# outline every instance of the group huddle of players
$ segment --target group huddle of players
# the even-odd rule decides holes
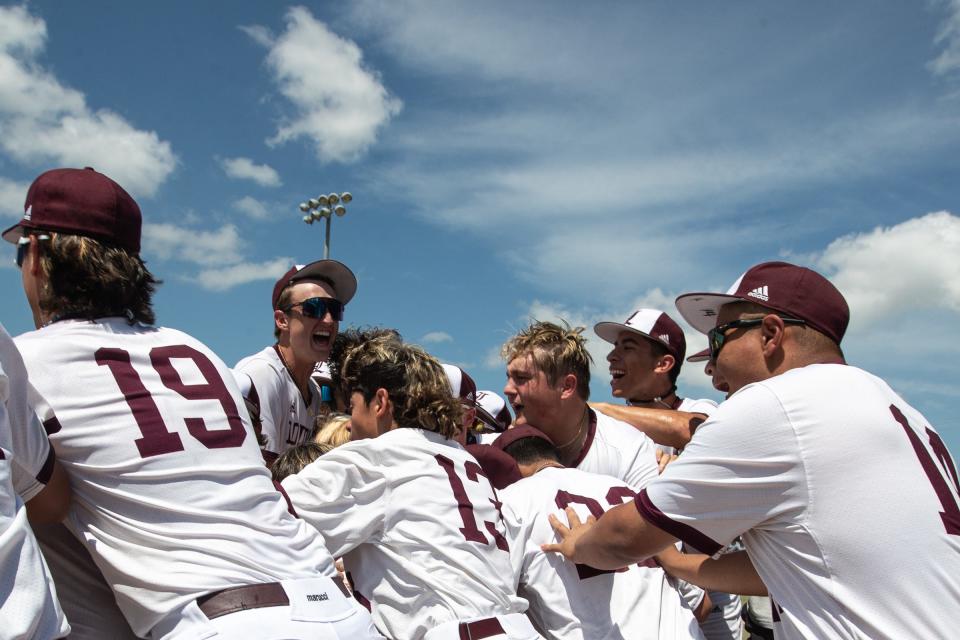
[[[779,261],[752,266],[724,293],[690,293],[676,299],[679,315],[708,338],[709,349],[687,357],[683,329],[661,309],[639,309],[623,322],[601,322],[593,330],[608,343],[612,393],[626,403],[589,403],[590,365],[582,329],[535,321],[504,344],[506,401],[387,328],[339,330],[345,308],[359,288],[351,269],[332,259],[294,266],[277,280],[271,296],[275,343],[228,368],[209,348],[185,333],[156,325],[150,299],[158,283],[140,257],[141,211],[119,184],[90,168],[48,170],[30,185],[21,221],[2,234],[13,244],[36,330],[14,338],[0,331],[0,638],[197,638],[585,639],[741,638],[741,594],[769,604],[770,621],[750,630],[763,638],[947,638],[960,605],[960,483],[951,455],[929,422],[877,377],[846,363],[840,346],[850,318],[842,293],[815,271]],[[683,361],[702,361],[725,402],[682,398],[676,384]]]

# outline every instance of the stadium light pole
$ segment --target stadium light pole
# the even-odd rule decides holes
[[[300,203],[299,210],[305,214],[302,219],[306,223],[312,225],[316,220],[324,219],[326,223],[325,228],[324,259],[328,259],[331,233],[331,219],[334,214],[342,218],[346,213],[346,204],[352,201],[352,194],[348,192],[320,195],[305,202]]]

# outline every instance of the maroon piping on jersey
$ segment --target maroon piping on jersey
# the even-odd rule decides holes
[[[37,481],[45,485],[50,481],[54,468],[56,460],[55,452],[51,445],[46,459],[41,469],[36,477]]]
[[[59,432],[62,428],[62,426],[55,415],[42,423],[45,430],[48,436]]]
[[[571,468],[575,468],[579,466],[586,456],[592,445],[597,429],[597,416],[594,410],[588,408],[589,416],[589,426],[587,436],[583,446],[575,462],[571,466]]]
[[[641,516],[648,522],[708,555],[714,555],[722,549],[722,545],[690,526],[686,524],[671,519],[652,503],[648,497],[645,488],[635,498],[634,503]]]
[[[278,492],[282,495],[286,502],[289,513],[295,517],[299,518],[299,517],[287,493],[280,482],[273,480],[273,483]]]

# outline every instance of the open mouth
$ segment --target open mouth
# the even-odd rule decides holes
[[[626,375],[626,371],[621,369],[617,369],[611,368],[609,372],[613,381],[619,380]]]
[[[311,337],[311,341],[314,348],[328,349],[331,345],[332,341],[332,332],[328,330],[320,330],[313,333]]]

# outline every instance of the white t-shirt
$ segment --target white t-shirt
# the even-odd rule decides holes
[[[715,401],[708,399],[699,399],[683,398],[675,410],[693,413],[700,413],[709,416],[715,411],[718,405]]]
[[[279,355],[276,346],[270,346],[238,362],[234,368],[250,377],[252,382],[251,399],[259,405],[262,428],[262,435],[265,439],[264,456],[269,464],[288,449],[307,442],[312,434],[315,420],[322,410],[321,391],[316,381],[311,377],[308,382],[311,394],[309,407],[303,397]]]
[[[960,526],[955,467],[942,442],[923,417],[877,377],[849,365],[821,364],[797,369],[745,387],[725,401],[701,427],[685,452],[636,498],[637,508],[648,521],[710,555],[741,534],[749,555],[774,600],[777,638],[944,638],[956,635],[960,596]]]
[[[591,514],[598,517],[611,507],[633,499],[635,492],[615,477],[584,472],[577,469],[549,467],[517,482],[499,492],[518,594],[528,600],[530,607],[528,614],[539,631],[550,640],[597,640],[702,638],[696,619],[664,572],[651,561],[619,572],[603,572],[564,561],[562,556],[541,552],[540,545],[557,539],[547,519],[552,512],[565,522],[564,507],[572,505],[582,519]]]
[[[38,396],[33,403],[44,420],[56,419],[62,428],[49,436],[61,463],[71,476],[74,498],[66,524],[89,550],[136,634],[144,635],[161,620],[204,593],[240,585],[335,574],[332,560],[316,530],[289,515],[283,496],[275,490],[254,437],[244,405],[229,369],[204,345],[180,331],[129,324],[122,318],[108,318],[95,322],[64,320],[16,338]]]
[[[516,596],[511,581],[510,561],[496,494],[475,459],[460,444],[432,432],[411,428],[396,428],[374,439],[350,442],[325,454],[298,473],[281,481],[298,515],[321,531],[333,556],[342,557],[359,599],[369,601],[376,626],[387,636],[397,640],[420,639],[430,629],[444,623],[526,611],[526,602]]]
[[[10,417],[24,418],[17,409],[8,413],[9,406],[24,402],[25,398],[11,395],[12,390],[25,386],[26,378],[7,372],[7,367],[22,371],[22,365],[18,366],[19,357],[6,330],[0,324],[0,636],[7,638],[57,638],[66,636],[71,629],[57,600],[56,589],[28,522],[24,502],[14,489],[13,476],[18,454],[13,442],[13,431],[26,430],[30,423],[11,423]]]
[[[658,475],[658,469],[655,450],[656,446],[648,436],[630,425],[599,412],[589,409],[588,434],[580,454],[572,466],[586,472],[609,475],[619,479],[635,489],[643,488]]]

